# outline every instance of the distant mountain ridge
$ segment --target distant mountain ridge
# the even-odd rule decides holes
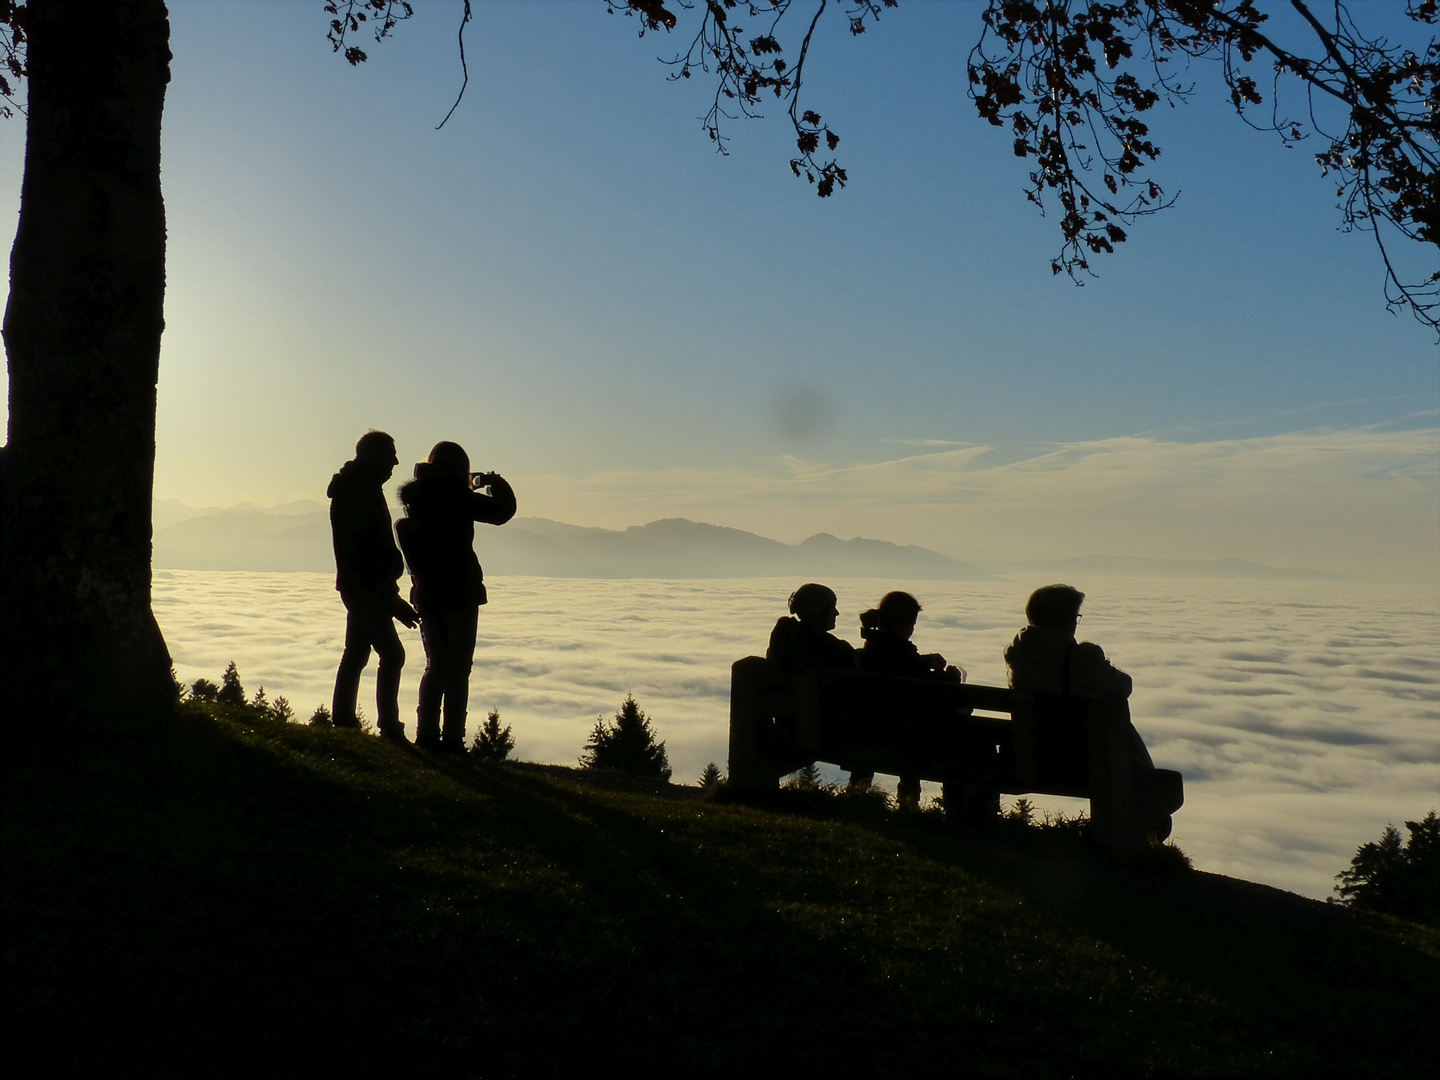
[[[981,580],[991,576],[977,567],[927,549],[858,537],[847,541],[822,532],[798,544],[788,544],[737,529],[676,518],[664,519],[620,531],[571,525],[542,518],[517,518],[502,528],[477,530],[477,549],[489,574],[603,578],[884,577],[929,580]],[[153,564],[159,569],[184,569],[327,572],[334,569],[328,514],[321,504],[293,503],[270,511],[248,506],[202,511],[186,517],[178,503],[157,508]]]
[[[697,579],[701,578],[786,577],[815,579],[861,577],[925,580],[985,580],[1004,573],[1021,573],[1060,579],[1099,576],[1345,580],[1342,575],[1322,571],[1268,566],[1243,559],[1185,560],[1092,554],[1070,559],[1009,561],[989,567],[958,560],[925,548],[859,537],[846,540],[822,532],[793,545],[738,529],[679,518],[666,518],[621,530],[587,527],[533,517],[517,518],[502,528],[477,528],[477,549],[487,573],[556,577]],[[308,499],[265,509],[247,503],[227,508],[193,509],[171,499],[155,503],[154,567],[164,569],[333,572],[334,566],[326,504]]]
[[[525,518],[484,536],[481,550],[498,572],[547,576],[614,578],[715,578],[785,576],[810,577],[887,577],[935,580],[980,580],[991,576],[979,568],[923,548],[861,538],[843,540],[822,532],[798,544],[788,544],[741,530],[678,518],[664,519],[618,531],[573,526],[538,518]]]

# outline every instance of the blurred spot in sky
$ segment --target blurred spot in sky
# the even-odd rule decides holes
[[[769,415],[775,432],[782,444],[792,446],[812,445],[832,433],[836,426],[837,412],[833,397],[822,387],[816,383],[797,381],[783,384],[775,388]]]

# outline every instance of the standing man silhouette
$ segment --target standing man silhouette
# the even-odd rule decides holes
[[[335,474],[327,490],[337,571],[336,587],[347,610],[345,647],[337,673],[332,704],[332,719],[337,727],[359,728],[356,704],[360,678],[373,648],[379,659],[376,688],[377,723],[381,734],[392,741],[406,743],[403,723],[399,719],[398,694],[405,653],[392,621],[397,617],[409,627],[416,626],[416,612],[399,597],[398,580],[403,571],[403,561],[392,532],[390,514],[382,488],[399,462],[393,438],[382,431],[370,430],[356,442],[356,456]]]

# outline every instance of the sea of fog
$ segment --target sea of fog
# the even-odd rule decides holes
[[[1199,867],[1323,898],[1360,844],[1440,803],[1440,597],[1430,590],[1364,583],[1107,578],[1075,582],[1088,593],[1081,637],[1102,644],[1113,661],[1135,677],[1132,713],[1158,764],[1184,772],[1187,803],[1176,817],[1174,838]],[[725,767],[730,662],[761,652],[795,582],[776,579],[659,581],[500,577],[487,579],[491,603],[482,610],[471,696],[471,730],[494,707],[514,729],[518,758],[574,764],[598,714],[612,715],[631,691],[665,740],[677,782],[691,780],[712,760]],[[247,691],[286,696],[302,719],[328,700],[343,641],[344,613],[330,574],[178,571],[155,572],[155,609],[181,680],[218,679],[228,661],[236,661]],[[968,669],[971,682],[1004,685],[1003,649],[1023,621],[1023,602],[1035,581],[1007,578],[983,583],[838,580],[842,633],[858,643],[856,614],[891,588],[907,588],[925,604],[914,640]],[[402,715],[413,738],[413,702],[424,655],[418,633],[401,628],[408,655],[402,692]],[[360,697],[373,717],[373,661]],[[1041,806],[1072,810],[1082,803],[1040,798]]]

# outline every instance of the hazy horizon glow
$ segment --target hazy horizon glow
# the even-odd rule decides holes
[[[1034,456],[1008,460],[992,447],[897,447],[905,455],[877,462],[831,466],[788,455],[743,467],[606,470],[584,475],[512,476],[524,515],[616,530],[670,516],[734,527],[793,543],[820,532],[917,544],[966,561],[1064,559],[1093,553],[1202,560],[1240,557],[1275,566],[1323,570],[1364,578],[1409,580],[1432,594],[1440,582],[1440,428],[1296,432],[1275,436],[1195,442],[1129,437],[1049,447]],[[323,505],[327,472],[296,496]],[[190,505],[220,505],[225,500],[202,496]]]

